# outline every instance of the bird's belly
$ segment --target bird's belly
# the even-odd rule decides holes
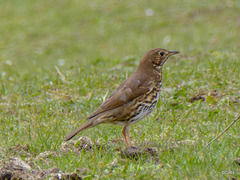
[[[145,117],[152,112],[153,109],[156,105],[157,101],[154,101],[152,104],[148,105],[143,105],[140,107],[139,108],[137,114],[130,119],[130,122],[134,123],[141,120]]]
[[[116,125],[124,125],[127,123],[133,123],[137,122],[141,120],[145,117],[152,112],[153,108],[155,107],[157,103],[158,97],[159,92],[158,92],[151,94],[148,98],[150,99],[144,102],[141,101],[137,102],[131,102],[133,103],[137,103],[134,105],[132,105],[132,107],[128,109],[125,110],[129,112],[128,113],[116,113],[116,117],[111,120],[106,123],[108,123]],[[126,115],[121,117],[122,114],[124,114]],[[115,112],[120,112],[116,109],[117,111]]]
[[[142,110],[135,116],[131,119],[131,122],[136,122],[142,119],[147,116],[147,115],[151,113],[151,111],[147,110],[148,109],[144,110],[144,107],[143,110]]]
[[[122,126],[126,124],[127,122],[132,123],[133,123],[137,122],[141,120],[145,117],[152,112],[153,109],[156,105],[157,101],[155,101],[151,104],[147,105],[140,105],[137,109],[137,111],[133,111],[127,116],[129,117],[124,117],[121,119],[117,120],[114,118],[116,120],[112,121],[109,121],[108,123],[116,125],[120,125]]]

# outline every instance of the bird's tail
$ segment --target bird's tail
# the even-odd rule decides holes
[[[64,141],[67,141],[71,139],[77,134],[81,131],[87,128],[92,127],[93,124],[92,121],[89,121],[87,122],[75,130],[64,139]]]

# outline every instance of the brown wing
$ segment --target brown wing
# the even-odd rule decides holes
[[[148,86],[149,82],[148,80],[150,79],[147,75],[137,74],[135,73],[131,76],[112,93],[100,106],[92,115],[87,118],[88,119],[90,119],[106,111],[116,108],[125,104],[146,93],[150,90]]]

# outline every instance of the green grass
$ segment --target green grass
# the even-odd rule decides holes
[[[51,158],[48,163],[41,161],[37,162],[36,168],[49,168],[57,165],[62,171],[73,171],[78,168],[87,168],[91,170],[82,176],[88,178],[130,178],[147,179],[151,178],[172,179],[226,179],[230,175],[223,175],[221,171],[234,171],[234,177],[240,178],[239,165],[233,163],[240,154],[239,121],[209,147],[199,152],[208,142],[224,130],[234,119],[239,114],[240,102],[240,69],[239,49],[240,25],[239,17],[240,1],[192,1],[188,0],[180,1],[173,0],[153,1],[79,1],[75,0],[65,1],[32,1],[28,0],[20,1],[12,0],[10,1],[0,1],[0,32],[1,36],[0,47],[0,146],[2,150],[0,158],[14,156],[14,153],[4,151],[18,144],[29,144],[32,159],[46,151],[56,151],[59,155]],[[145,139],[158,145],[159,164],[143,157],[136,161],[128,159],[122,159],[116,148],[126,146],[123,142],[107,145],[108,140],[115,140],[122,136],[121,127],[110,125],[98,126],[83,132],[77,136],[89,136],[95,143],[99,138],[107,149],[99,150],[95,147],[89,151],[83,150],[79,156],[71,152],[63,156],[59,150],[65,136],[85,121],[87,116],[91,114],[111,92],[135,70],[141,58],[146,51],[157,47],[180,51],[181,53],[169,59],[163,69],[163,84],[160,100],[154,113],[142,121],[132,126],[130,134],[134,144],[144,145]],[[200,93],[204,93],[206,101],[196,101],[191,103],[190,99]],[[56,71],[56,65],[67,80],[63,81]],[[148,8],[154,12],[152,16],[145,15]],[[213,90],[217,90],[218,96],[210,95]],[[195,143],[177,143],[181,141],[186,142],[191,141]],[[116,163],[112,164],[115,159]]]

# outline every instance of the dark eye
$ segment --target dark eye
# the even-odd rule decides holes
[[[160,52],[160,55],[163,56],[164,56],[164,52]]]

